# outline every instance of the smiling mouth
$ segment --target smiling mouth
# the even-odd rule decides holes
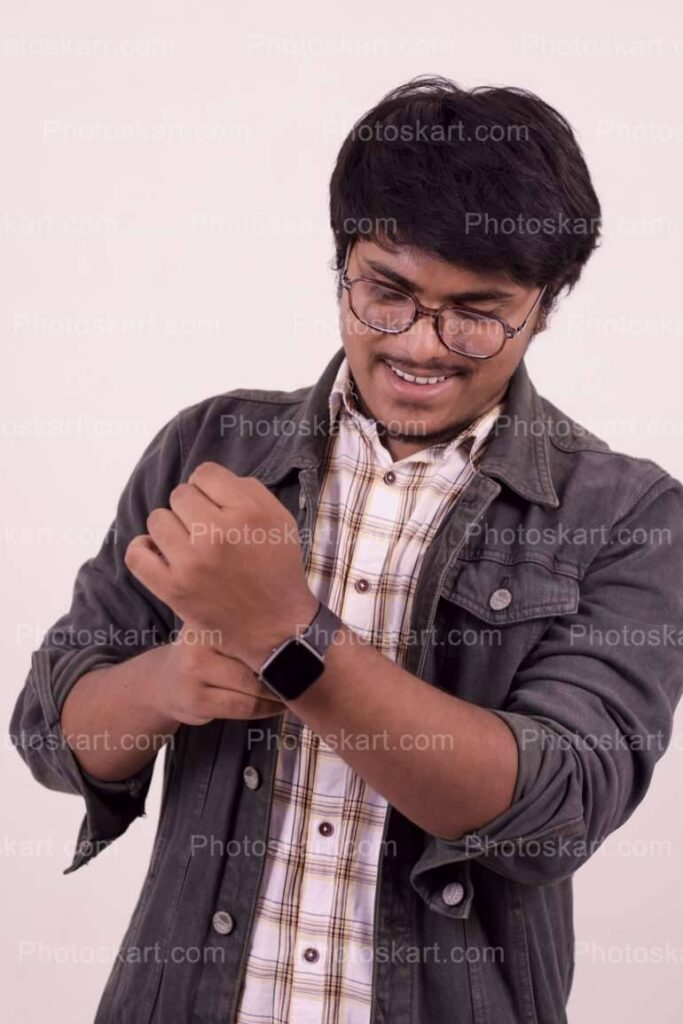
[[[453,376],[459,375],[460,371],[456,370],[449,373],[438,375],[430,375],[409,373],[398,366],[386,358],[385,363],[397,377],[408,382],[419,385],[431,385],[442,382]]]

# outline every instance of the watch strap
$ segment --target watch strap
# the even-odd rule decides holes
[[[333,643],[335,634],[343,625],[342,619],[321,602],[317,612],[310,624],[299,637],[310,644],[323,658],[328,647]]]
[[[326,651],[334,640],[334,635],[343,625],[342,620],[321,602],[312,621],[303,631],[286,639],[272,651],[263,663],[258,673],[259,679],[284,700],[294,700],[307,690],[324,671]]]

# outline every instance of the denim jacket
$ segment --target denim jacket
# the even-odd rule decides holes
[[[391,806],[387,815],[376,896],[372,1024],[562,1024],[573,975],[572,875],[630,815],[646,793],[656,764],[670,740],[683,669],[683,487],[655,462],[618,453],[537,394],[522,361],[510,381],[504,414],[467,490],[440,526],[423,560],[413,606],[407,670],[447,692],[490,709],[506,720],[519,746],[519,771],[511,807],[484,827],[452,841],[426,833]],[[99,665],[120,662],[171,638],[181,624],[172,612],[128,573],[122,557],[132,536],[146,532],[146,518],[198,464],[209,459],[261,480],[297,518],[304,547],[312,534],[328,427],[327,396],[344,353],[339,350],[314,386],[287,393],[244,389],[223,393],[184,409],[157,433],[133,470],[102,549],[78,571],[71,608],[48,632],[33,659],[10,724],[13,740],[35,778],[50,789],[82,795],[85,812],[70,872],[85,864],[143,814],[154,762],[124,782],[101,782],[80,768],[59,727],[64,697],[82,674]],[[202,726],[181,726],[165,752],[161,811],[148,873],[97,1011],[96,1024],[229,1024],[234,1018],[265,855],[280,715],[258,721],[216,720]]]

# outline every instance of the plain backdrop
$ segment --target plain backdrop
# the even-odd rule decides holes
[[[2,569],[2,715],[6,723],[43,632],[68,608],[75,571],[100,545],[124,482],[151,435],[180,408],[220,391],[246,385],[288,389],[313,382],[338,345],[326,188],[337,150],[354,120],[392,87],[420,73],[441,73],[468,87],[487,83],[533,89],[567,116],[577,132],[604,207],[604,240],[575,289],[526,359],[539,392],[622,451],[654,459],[680,479],[683,474],[681,251],[683,236],[681,192],[683,19],[677,2],[573,4],[562,9],[545,3],[398,5],[390,2],[330,4],[123,2],[114,5],[4,1],[0,23],[0,88],[4,145],[0,171],[0,319],[3,347],[0,435],[5,489],[0,514]],[[87,867],[65,877],[84,808],[77,798],[40,789],[6,739],[2,746],[2,1022],[70,1024],[90,1021],[146,870],[157,817],[162,764],[158,764],[145,818]],[[569,1009],[571,1021],[680,1022],[682,1009],[683,889],[681,885],[683,736],[679,714],[672,747],[659,764],[647,801],[576,877],[576,976]],[[259,323],[264,310],[277,311],[278,329]]]

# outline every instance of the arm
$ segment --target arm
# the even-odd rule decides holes
[[[92,777],[104,781],[124,780],[136,774],[150,762],[166,741],[171,740],[179,724],[164,716],[152,706],[150,681],[158,671],[163,671],[168,649],[162,646],[123,662],[92,670],[77,680],[67,695],[61,713],[60,723],[65,739],[82,769]]]
[[[93,678],[122,664],[166,643],[174,626],[173,612],[126,573],[122,555],[127,544],[144,523],[149,508],[164,500],[168,490],[179,480],[182,468],[178,428],[174,419],[156,434],[135,466],[119,500],[113,522],[97,555],[83,564],[76,577],[70,609],[51,626],[32,658],[31,669],[15,705],[10,728],[12,740],[37,781],[51,789],[84,796],[87,814],[82,829],[88,836],[105,832],[109,837],[124,831],[132,819],[144,812],[144,798],[151,779],[152,763],[146,764],[126,781],[110,786],[99,786],[84,773],[61,728],[61,715],[67,698],[77,682],[91,673]],[[70,719],[70,727],[85,733],[84,723]],[[97,723],[92,732],[103,732],[102,723]]]
[[[349,629],[344,629],[342,642],[329,649],[326,671],[310,691],[292,703],[292,710],[320,735],[337,746],[342,757],[406,816],[434,835],[458,836],[502,813],[510,805],[517,775],[517,746],[511,730],[495,714],[440,691],[407,672],[363,642]],[[170,509],[157,508],[147,519],[149,534],[134,538],[126,553],[126,564],[135,576],[182,616],[216,632],[218,646],[257,671],[270,649],[312,619],[318,603],[309,590],[304,575],[296,527],[290,514],[256,479],[238,477],[217,464],[205,463],[170,494]],[[382,730],[385,734],[378,745],[367,741]],[[250,538],[260,536],[269,540],[255,544]]]
[[[266,694],[241,667],[209,650],[199,662],[200,648],[170,643],[175,625],[173,611],[129,574],[123,560],[129,540],[143,530],[151,509],[168,501],[168,494],[181,478],[183,463],[177,419],[157,432],[135,467],[118,502],[116,517],[98,554],[79,568],[70,609],[48,631],[39,649],[33,653],[30,672],[16,702],[10,725],[10,738],[37,781],[50,789],[83,796],[86,811],[79,831],[76,854],[68,871],[75,870],[124,832],[135,818],[143,814],[156,754],[165,737],[175,732],[179,722],[201,721],[219,715],[242,717],[279,712],[280,705],[261,703]],[[248,691],[247,699],[235,693],[226,696],[211,687]],[[146,736],[154,739],[146,750]]]
[[[573,874],[633,812],[647,792],[656,764],[670,742],[674,713],[683,689],[683,486],[661,477],[612,528],[609,539],[582,581],[580,607],[575,615],[558,617],[518,670],[505,708],[495,713],[461,701],[396,668],[374,650],[347,640],[331,647],[325,672],[308,691],[291,704],[292,710],[329,742],[338,743],[339,754],[396,807],[433,837],[414,873],[417,890],[430,900],[443,867],[474,858],[497,872],[526,883],[548,884]],[[400,750],[401,737],[423,734],[428,742],[424,749]],[[364,748],[366,734],[381,736],[378,750]],[[359,749],[342,747],[344,733],[357,737]],[[442,734],[453,741],[442,746],[431,741]]]
[[[219,653],[209,645],[197,643],[191,631],[183,629],[177,642],[158,647],[119,664],[94,670],[81,677],[67,695],[61,714],[62,730],[80,765],[91,777],[111,781],[124,780],[140,771],[173,736],[181,723],[200,725],[217,718],[256,718],[272,716],[284,710],[284,706],[243,663]]]
[[[352,630],[346,630],[343,643],[329,654],[329,666],[310,691],[290,706],[323,735],[387,733],[391,744],[405,735],[447,733],[454,741],[449,751],[338,750],[366,779],[433,836],[411,875],[412,884],[437,911],[456,914],[433,895],[441,871],[473,858],[496,872],[529,884],[549,884],[572,874],[633,811],[646,793],[656,763],[669,742],[675,708],[683,687],[683,647],[679,640],[683,614],[683,485],[661,473],[609,527],[608,539],[584,574],[578,612],[556,618],[518,669],[505,708],[486,711],[439,692],[354,642]],[[135,538],[125,555],[132,572],[180,613],[219,631],[222,648],[256,669],[271,648],[309,622],[318,604],[308,590],[289,514],[257,480],[239,478],[222,467],[205,462],[171,496],[171,509],[157,509],[147,522],[152,536]],[[626,624],[628,635],[622,643],[597,643],[594,637],[619,633]],[[246,540],[255,527],[271,540],[254,546]],[[510,730],[518,747],[516,759],[505,728]],[[425,805],[424,794],[435,787],[438,791]],[[245,523],[244,542],[233,540]]]
[[[517,778],[518,751],[513,733],[499,717],[487,710],[446,693],[402,669],[345,627],[327,652],[325,671],[311,688],[288,705],[370,785],[415,824],[433,835],[454,838],[495,818],[509,807]]]

